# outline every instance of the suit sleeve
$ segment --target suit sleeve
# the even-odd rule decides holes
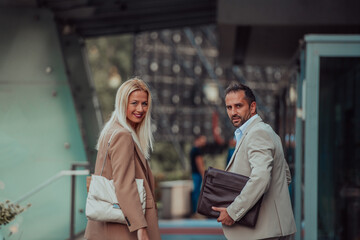
[[[271,176],[273,165],[274,158],[273,156],[275,147],[273,142],[271,138],[265,130],[259,129],[248,134],[246,141],[246,150],[251,170],[250,178],[240,194],[235,199],[232,204],[227,207],[227,211],[231,218],[236,221],[240,220],[246,213],[262,196],[268,189],[271,181]]]
[[[113,178],[116,191],[116,195],[120,206],[127,220],[129,231],[132,232],[144,227],[147,227],[147,223],[143,213],[137,189],[135,178],[135,148],[131,133],[127,132],[119,132],[113,137],[110,148],[110,157],[111,161]]]

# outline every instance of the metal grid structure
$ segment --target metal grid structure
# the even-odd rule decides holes
[[[234,130],[227,116],[224,105],[224,90],[231,81],[236,81],[244,83],[253,89],[257,97],[259,114],[270,124],[274,126],[276,119],[275,107],[282,81],[286,74],[286,68],[269,66],[268,67],[252,66],[225,68],[219,64],[218,40],[216,27],[210,26],[146,32],[135,35],[134,44],[134,74],[141,77],[151,86],[154,97],[154,115],[156,135],[158,140],[169,140],[174,139],[179,142],[191,141],[196,134],[205,134],[210,141],[214,141],[214,131],[218,131],[224,140],[231,138]]]

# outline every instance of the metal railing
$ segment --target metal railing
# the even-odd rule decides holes
[[[74,226],[75,222],[75,187],[76,183],[75,181],[76,175],[72,175],[71,184],[71,203],[70,222],[70,234],[69,239],[72,240],[75,238],[75,230]],[[72,166],[72,171],[84,171],[82,170],[74,170],[78,167],[83,167],[88,168],[89,166],[89,162],[81,162],[77,163],[73,163]],[[91,170],[87,169],[87,174],[83,174],[85,175],[89,175],[90,171]]]
[[[71,170],[63,170],[58,173],[47,180],[32,190],[25,194],[15,201],[15,205],[25,200],[30,197],[57,180],[64,176],[71,176],[71,197],[70,202],[71,200],[70,219],[70,234],[69,239],[71,240],[75,239],[74,227],[75,219],[75,189],[76,183],[75,185],[76,176],[90,175],[90,171],[89,169],[81,170],[76,170],[77,167],[83,167],[88,168],[89,166],[89,162],[80,162],[76,163],[71,164]]]

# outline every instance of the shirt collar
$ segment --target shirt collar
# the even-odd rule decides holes
[[[256,114],[249,119],[242,125],[237,129],[235,131],[235,135],[241,133],[239,132],[243,133],[248,125],[255,120],[258,116],[258,114]]]

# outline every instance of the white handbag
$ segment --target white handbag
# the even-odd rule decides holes
[[[86,204],[86,215],[88,219],[97,221],[110,222],[114,222],[118,223],[127,224],[124,214],[119,205],[115,192],[115,187],[113,181],[101,176],[105,165],[108,149],[110,145],[111,140],[115,132],[113,134],[108,142],[107,150],[105,156],[100,176],[96,175],[92,175],[88,194]],[[135,179],[143,212],[145,215],[146,201],[146,192],[144,186],[144,179]]]

